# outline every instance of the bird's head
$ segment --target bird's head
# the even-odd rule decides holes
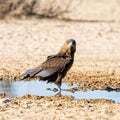
[[[72,39],[70,39],[66,41],[65,44],[68,49],[70,49],[71,52],[74,53],[76,52],[76,41]]]
[[[70,55],[69,54],[71,55],[75,53],[76,51],[76,41],[72,39],[68,39],[70,40],[66,40],[64,44],[59,53],[62,54]]]

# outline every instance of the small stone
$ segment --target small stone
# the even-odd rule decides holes
[[[6,98],[2,100],[2,103],[7,103],[11,101],[10,98]]]

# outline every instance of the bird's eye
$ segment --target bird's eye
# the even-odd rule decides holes
[[[75,45],[76,44],[75,41],[72,41],[72,44]]]

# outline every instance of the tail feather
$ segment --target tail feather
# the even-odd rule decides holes
[[[23,80],[24,80],[24,79],[29,77],[32,71],[33,70],[28,70],[20,76],[20,79]]]

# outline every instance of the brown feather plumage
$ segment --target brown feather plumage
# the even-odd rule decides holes
[[[75,40],[71,39],[69,40],[67,40],[64,44],[61,49],[58,53],[59,54],[49,56],[48,55],[47,60],[40,65],[32,69],[28,70],[23,74],[21,75],[22,79],[37,77],[38,77],[42,80],[47,80],[49,82],[54,82],[60,89],[61,83],[62,78],[66,75],[67,71],[69,70],[73,63],[74,59],[74,54],[76,50],[76,44]]]

